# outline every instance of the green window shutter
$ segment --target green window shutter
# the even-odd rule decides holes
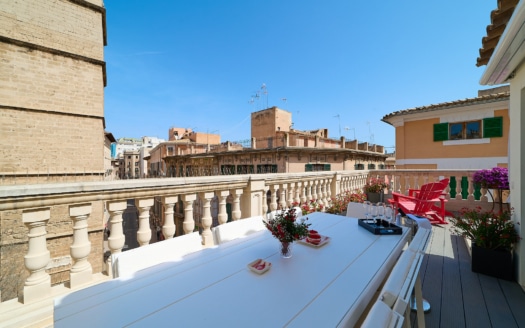
[[[324,164],[324,171],[330,171],[331,169],[331,164]]]
[[[305,164],[305,172],[309,172],[313,171],[313,168],[312,164]]]
[[[503,136],[503,117],[495,117],[491,118],[484,118],[483,121],[483,138],[501,137]]]
[[[437,124],[434,124],[434,141],[444,141],[448,140],[449,128],[449,127],[448,123],[441,123]]]
[[[241,165],[237,165],[237,174],[242,174],[242,166]]]
[[[249,173],[252,174],[254,173],[254,165],[250,165],[249,168]]]
[[[272,165],[272,173],[278,173],[278,165]]]

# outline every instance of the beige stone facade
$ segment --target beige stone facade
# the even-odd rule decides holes
[[[356,140],[351,141],[332,139],[328,138],[328,129],[321,129],[310,131],[302,131],[292,128],[292,114],[277,107],[273,107],[251,114],[251,143],[248,147],[230,142],[220,143],[220,136],[213,139],[216,144],[212,143],[213,133],[199,138],[200,132],[185,131],[181,139],[162,143],[152,150],[149,157],[150,177],[162,176],[177,177],[268,173],[295,173],[313,171],[361,170],[370,169],[384,169],[387,156],[384,152],[384,147],[379,145],[370,145],[366,142],[360,143]],[[175,128],[170,128],[170,136],[176,132],[181,133]]]
[[[79,181],[99,181],[105,178],[107,168],[104,163],[104,108],[103,97],[106,77],[104,60],[105,30],[105,10],[101,1],[0,0],[0,137],[0,147],[3,151],[0,161],[0,185],[40,184]],[[11,262],[12,253],[25,253],[27,249],[27,229],[21,221],[21,211],[1,211],[0,216],[1,259],[0,264],[1,284],[13,284],[12,292],[1,294],[3,300],[16,297],[22,287],[27,271],[19,273],[20,263]],[[69,280],[71,261],[69,254],[72,236],[72,221],[67,206],[50,207],[50,218],[46,228],[48,232],[47,246],[51,254],[51,261],[46,269],[54,284]],[[102,267],[102,220],[103,206],[101,202],[93,202],[93,211],[89,218],[89,236],[92,246],[93,271],[100,272]]]

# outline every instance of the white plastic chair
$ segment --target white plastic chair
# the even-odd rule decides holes
[[[252,233],[263,230],[266,228],[263,222],[263,216],[255,216],[230,222],[216,226],[212,230],[216,244],[220,244],[239,238],[244,237]]]
[[[379,300],[374,303],[366,317],[361,326],[363,328],[387,328],[402,327],[403,323],[403,316],[398,314],[394,311],[386,304]]]
[[[176,260],[187,254],[202,250],[202,238],[197,231],[192,233],[172,238],[152,244],[140,247],[120,253],[112,254],[111,260],[113,277],[115,278],[130,275],[141,270],[161,263]]]

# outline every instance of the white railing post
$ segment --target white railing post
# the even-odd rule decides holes
[[[277,210],[277,201],[276,192],[277,194],[276,187],[277,185],[273,184],[275,185],[271,185],[270,189],[271,193],[270,210],[272,212],[276,210]]]
[[[302,182],[299,181],[295,183],[295,193],[294,202],[300,204],[301,200],[301,190],[303,190],[302,186]]]
[[[173,211],[175,205],[178,201],[178,196],[165,196],[161,197],[164,208],[164,223],[162,227],[162,232],[165,239],[170,239],[174,237],[176,233],[176,228],[174,220],[174,209]]]
[[[73,221],[73,242],[70,248],[70,253],[73,260],[73,264],[70,271],[70,287],[75,288],[91,281],[92,279],[92,267],[88,259],[88,257],[91,251],[91,243],[88,236],[88,223],[87,221],[92,210],[91,203],[86,204],[72,205],[69,208],[69,214]]]
[[[285,209],[286,207],[286,184],[284,183],[279,186],[280,190],[280,200],[279,204],[281,209]]]
[[[29,230],[28,235],[28,251],[24,258],[24,262],[26,269],[30,272],[30,276],[26,280],[24,286],[24,303],[32,302],[49,296],[51,292],[51,280],[50,276],[45,269],[50,260],[50,254],[46,244],[46,227],[47,223],[50,218],[50,207],[36,209],[24,210],[22,214],[22,221]]]
[[[205,192],[200,194],[203,200],[203,215],[201,220],[202,224],[202,241],[204,246],[214,246],[213,235],[211,231],[212,221],[210,206],[210,201],[214,196],[214,192]]]
[[[139,218],[138,216],[139,225],[137,233],[137,240],[140,246],[144,246],[149,244],[151,239],[151,230],[149,220],[150,214],[149,216],[149,211],[151,207],[154,203],[154,198],[144,198],[142,199],[135,199],[135,205],[139,211]]]
[[[293,182],[288,184],[288,193],[287,204],[288,208],[292,208],[293,200],[294,202],[294,190],[295,182],[294,184]]]
[[[184,204],[184,220],[183,225],[184,233],[187,234],[192,233],[195,229],[195,223],[193,217],[193,203],[196,199],[196,194],[185,194],[187,195],[182,195],[182,200]]]
[[[223,190],[218,192],[219,202],[219,206],[218,221],[219,225],[226,223],[228,218],[226,206],[226,199],[230,193],[228,190]]]
[[[265,187],[263,191],[263,202],[262,206],[263,212],[263,214],[265,217],[268,211],[268,202],[267,195],[269,188],[267,187]]]
[[[114,201],[108,201],[106,207],[110,215],[109,224],[110,222],[110,234],[108,238],[108,246],[112,255],[115,254],[120,253],[125,244],[125,235],[123,234],[122,215],[124,211],[127,207],[127,202],[124,200],[118,200]],[[107,268],[108,275],[112,276],[112,260],[110,256],[108,259],[108,270]]]
[[[235,221],[240,219],[241,218],[240,201],[240,195],[242,195],[243,191],[242,189],[234,189],[236,190],[232,190],[231,192],[234,198],[233,202],[232,211],[232,219]]]

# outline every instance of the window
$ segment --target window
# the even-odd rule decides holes
[[[274,164],[263,164],[261,165],[257,165],[257,172],[258,174],[271,173],[277,173],[278,171],[278,166]]]
[[[485,118],[482,120],[448,123],[444,123],[434,124],[434,141],[460,140],[469,139],[475,139],[499,137],[503,137],[503,117],[494,117],[492,118]]]
[[[222,165],[221,168],[221,175],[234,175],[235,173],[235,165]]]
[[[331,164],[305,164],[305,172],[320,171],[330,171],[331,169]]]
[[[368,165],[368,169],[375,169],[376,168],[375,164],[369,163]]]
[[[253,174],[254,172],[254,166],[252,165],[237,165],[237,174]]]
[[[364,164],[355,164],[355,170],[364,170]]]

